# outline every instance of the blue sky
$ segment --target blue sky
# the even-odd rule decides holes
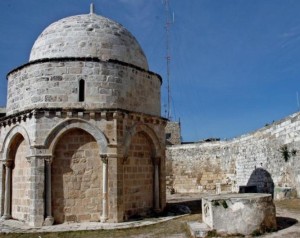
[[[170,39],[171,53],[171,75],[172,117],[176,120],[180,119],[182,127],[182,136],[185,141],[195,141],[210,137],[231,138],[260,128],[267,124],[285,117],[299,110],[297,103],[297,91],[300,95],[300,0],[169,0],[171,12],[175,12],[175,22],[171,27]],[[81,0],[0,0],[0,13],[0,107],[6,104],[6,74],[11,70],[27,62],[32,45],[43,29],[53,22],[67,16],[88,13],[90,1]],[[94,0],[96,13],[112,19],[120,23],[133,33],[146,53],[151,71],[159,73],[166,82],[165,37],[165,9],[162,0]],[[166,102],[166,84],[162,85],[162,116]]]

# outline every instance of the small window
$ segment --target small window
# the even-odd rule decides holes
[[[83,102],[85,98],[85,82],[82,78],[79,82],[79,102]]]
[[[171,137],[171,133],[167,133],[165,134],[166,138],[166,139],[170,139]]]

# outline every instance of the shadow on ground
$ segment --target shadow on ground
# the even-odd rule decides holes
[[[298,224],[298,220],[292,218],[286,217],[276,217],[277,224],[278,230],[282,230],[290,227],[296,224],[297,222]]]
[[[188,201],[176,202],[168,203],[166,209],[168,211],[173,212],[179,215],[176,211],[179,208],[179,210],[181,210],[180,208],[187,207],[190,209],[190,214],[197,214],[202,213],[202,209],[201,208],[202,204],[201,199],[197,200],[192,200]],[[181,214],[186,214],[184,213],[183,213]]]

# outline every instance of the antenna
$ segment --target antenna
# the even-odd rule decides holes
[[[172,17],[173,21],[170,20],[169,4],[169,0],[164,0],[165,10],[166,21],[165,25],[166,37],[166,55],[167,73],[167,111],[166,115],[167,119],[171,119],[171,97],[170,78],[170,63],[171,59],[170,52],[170,27],[173,22],[174,24],[174,12]]]
[[[298,108],[297,108],[299,112],[300,108],[299,99],[299,94],[297,90],[296,94],[297,98],[297,104]]]

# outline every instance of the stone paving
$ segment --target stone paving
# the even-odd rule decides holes
[[[119,229],[139,227],[144,226],[151,225],[170,220],[179,216],[169,216],[167,217],[155,218],[151,218],[139,221],[135,221],[118,223],[104,223],[96,222],[74,223],[65,223],[57,225],[49,226],[43,226],[39,228],[34,227],[30,227],[22,222],[15,220],[5,220],[0,221],[0,233],[24,233],[47,232],[52,232],[75,231],[88,230],[115,229]]]
[[[152,218],[136,221],[125,222],[119,223],[104,223],[96,222],[74,223],[65,223],[57,225],[49,226],[43,226],[38,228],[34,227],[30,227],[23,222],[15,220],[0,220],[0,233],[24,233],[47,232],[54,232],[73,231],[90,230],[113,229],[118,229],[138,227],[156,224],[162,222],[170,220],[180,216],[166,216],[168,217]],[[202,197],[198,194],[177,194],[172,196],[169,195],[168,198],[169,202],[173,203],[190,200],[199,199]]]

